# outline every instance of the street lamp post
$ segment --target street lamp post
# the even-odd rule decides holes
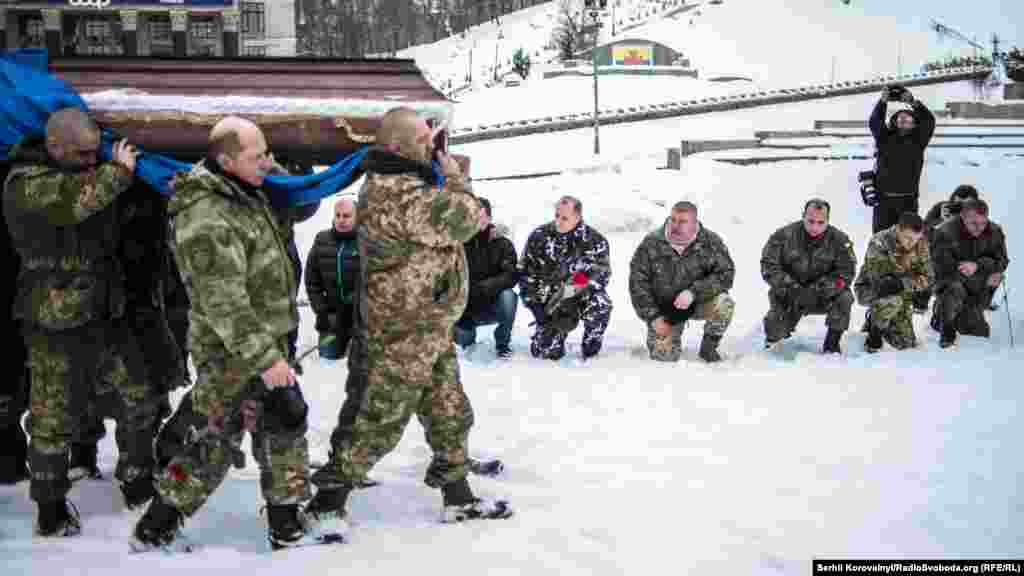
[[[594,17],[594,44],[591,49],[592,55],[593,77],[594,101],[593,128],[594,126],[594,155],[600,155],[599,127],[599,121],[598,110],[599,106],[598,87],[598,77],[599,75],[597,57],[598,35],[598,13],[596,10],[591,12]]]
[[[495,45],[495,55],[493,73],[494,81],[497,82],[498,80],[498,66],[499,62],[498,59],[499,49],[500,43],[504,38],[502,30],[499,28],[497,39]]]

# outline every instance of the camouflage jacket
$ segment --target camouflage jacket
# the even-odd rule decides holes
[[[574,229],[565,234],[560,234],[552,221],[533,230],[527,241],[521,260],[520,297],[528,307],[546,305],[569,277],[578,271],[587,274],[593,290],[605,290],[611,274],[609,243],[599,232],[581,221]]]
[[[50,161],[42,139],[21,142],[11,152],[12,167],[4,186],[4,214],[13,244],[21,259],[18,290],[14,303],[14,316],[46,330],[63,330],[83,325],[92,320],[115,318],[123,316],[125,304],[123,270],[118,258],[120,228],[116,199],[132,185],[133,175],[121,164],[105,163],[90,169],[72,172],[61,170]]]
[[[960,218],[954,218],[947,221],[934,231],[931,248],[936,285],[939,289],[948,284],[965,278],[958,270],[960,262],[975,262],[979,268],[973,276],[979,284],[985,281],[990,274],[1003,272],[1007,269],[1009,261],[1004,232],[998,224],[990,221],[986,230],[977,238],[972,238],[963,226]]]
[[[857,263],[853,245],[846,234],[830,225],[820,239],[811,239],[806,232],[802,221],[797,221],[778,230],[770,237],[762,252],[761,273],[764,280],[775,290],[786,290],[798,287],[813,287],[827,298],[835,297],[843,290],[851,286],[856,272]]]
[[[478,232],[480,203],[468,189],[463,178],[448,178],[441,189],[436,185],[430,167],[380,149],[373,149],[364,161],[366,172],[358,214],[358,231],[366,287],[361,286],[360,298],[365,300],[368,329],[379,342],[387,343],[410,337],[428,337],[440,333],[446,338],[466,307],[468,291],[468,269],[463,244]]]
[[[190,352],[197,366],[216,360],[246,378],[256,376],[288,355],[286,335],[297,326],[298,316],[296,301],[297,279],[286,247],[287,231],[282,229],[263,192],[220,173],[217,167],[200,162],[188,173],[179,174],[172,183],[175,194],[168,207],[174,232],[174,254],[191,303],[189,337]]]
[[[735,274],[735,267],[727,248],[720,236],[701,225],[695,239],[682,254],[678,254],[666,238],[666,224],[648,234],[637,248],[630,263],[629,291],[633,306],[638,316],[648,323],[663,315],[663,310],[672,308],[674,300],[681,291],[690,290],[698,301],[710,300],[732,288]]]
[[[911,250],[905,250],[896,237],[896,225],[874,235],[869,242],[864,261],[854,286],[854,290],[859,304],[869,307],[878,297],[877,291],[879,279],[887,275],[895,275],[902,280],[904,287],[904,295],[929,288],[933,282],[933,276],[927,240],[922,237]]]

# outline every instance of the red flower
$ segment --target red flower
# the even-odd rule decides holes
[[[581,288],[589,283],[589,278],[587,274],[583,272],[575,272],[572,277],[571,282],[574,287]]]
[[[167,472],[171,479],[176,482],[182,482],[186,480],[188,476],[186,472],[177,464],[173,464],[168,467]]]
[[[836,289],[842,290],[846,287],[846,283],[842,277],[836,279],[835,284]]]

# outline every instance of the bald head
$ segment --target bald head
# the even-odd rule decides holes
[[[356,217],[356,208],[354,200],[350,197],[343,197],[336,202],[334,206],[334,217],[333,224],[336,231],[342,233],[350,232],[354,228]]]
[[[391,110],[384,115],[376,136],[377,144],[392,152],[413,160],[423,163],[429,163],[433,155],[433,147],[431,130],[426,121],[414,110],[404,107],[400,107]]]
[[[46,145],[49,156],[61,166],[70,169],[79,169],[88,168],[96,164],[100,138],[99,129],[93,120],[84,112],[76,108],[64,108],[51,114],[46,124]]]
[[[217,163],[225,173],[232,175],[253,186],[260,186],[274,164],[269,156],[266,140],[259,126],[244,118],[230,116],[222,119],[212,128],[209,136],[208,159]]]

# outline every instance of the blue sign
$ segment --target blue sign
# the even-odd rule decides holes
[[[38,0],[34,3],[61,6],[72,8],[101,9],[116,6],[123,6],[127,5],[138,6],[189,7],[204,6],[208,7],[212,6],[233,7],[234,0]],[[31,1],[24,4],[31,4]]]

